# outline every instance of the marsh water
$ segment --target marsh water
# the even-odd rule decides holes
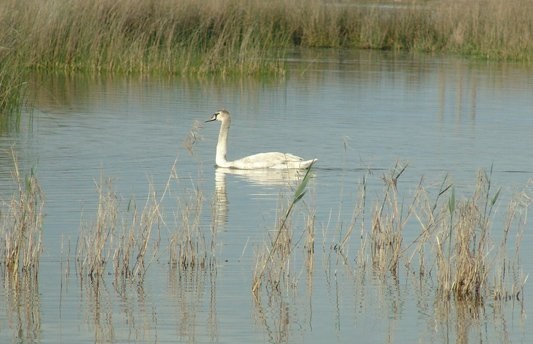
[[[335,248],[348,229],[360,198],[362,182],[366,185],[366,203],[370,209],[379,199],[384,188],[383,177],[397,165],[408,166],[396,184],[406,206],[422,179],[425,189],[437,191],[445,177],[453,183],[458,199],[470,195],[475,187],[477,170],[492,171],[491,184],[502,190],[493,217],[493,234],[497,243],[509,201],[525,190],[531,197],[533,172],[533,67],[514,63],[476,61],[446,56],[410,55],[365,51],[297,51],[287,57],[288,72],[283,77],[191,78],[156,76],[86,76],[36,75],[29,90],[31,108],[23,113],[18,127],[0,133],[0,187],[2,200],[8,200],[13,192],[11,146],[16,151],[22,171],[34,170],[44,195],[43,246],[37,283],[13,287],[4,277],[0,292],[0,339],[1,343],[202,342],[237,342],[484,343],[532,343],[533,333],[529,314],[533,311],[533,289],[528,281],[520,295],[504,302],[487,299],[480,305],[440,304],[435,271],[422,275],[404,267],[397,276],[374,274],[371,267],[361,268],[362,239],[370,229],[370,210],[358,224],[342,254]],[[126,213],[133,200],[142,207],[151,187],[162,200],[163,222],[153,236],[145,279],[116,282],[111,256],[107,273],[95,282],[78,274],[76,253],[81,230],[96,222],[97,186],[102,178],[110,178],[121,208]],[[291,258],[288,281],[276,290],[261,291],[259,300],[250,292],[258,252],[271,241],[278,218],[301,176],[284,173],[238,173],[214,168],[218,122],[204,123],[216,109],[227,108],[232,115],[228,158],[266,151],[282,151],[317,160],[303,203],[298,203],[291,221],[295,258]],[[200,229],[211,248],[209,266],[191,269],[172,268],[168,243],[173,232],[183,227],[183,209],[201,199],[197,217]],[[521,268],[525,276],[533,270],[533,219],[526,215],[527,223],[520,241]],[[305,224],[308,214],[314,214],[314,256],[305,260]],[[414,219],[404,228],[404,247],[416,239],[421,225]],[[172,189],[162,195],[170,178]],[[404,266],[409,257],[406,253],[399,265]]]

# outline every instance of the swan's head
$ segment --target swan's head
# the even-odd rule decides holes
[[[230,120],[230,115],[228,111],[226,110],[219,110],[213,114],[209,120],[205,121],[206,122],[216,121],[215,120],[222,122],[225,122]]]

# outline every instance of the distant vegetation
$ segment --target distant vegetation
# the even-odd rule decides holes
[[[86,72],[200,74],[237,74],[284,73],[283,65],[279,58],[288,48],[301,47],[385,49],[432,52],[449,52],[495,59],[531,60],[533,55],[533,4],[530,0],[418,1],[399,1],[386,3],[374,1],[274,0],[269,1],[219,0],[198,1],[194,0],[5,0],[0,5],[0,113],[16,109],[20,103],[24,87],[24,72],[30,70],[76,72]]]

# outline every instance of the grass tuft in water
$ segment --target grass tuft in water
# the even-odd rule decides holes
[[[42,191],[33,170],[24,178],[21,174],[19,163],[13,147],[11,153],[13,164],[13,170],[12,174],[14,182],[17,188],[10,201],[3,203],[0,212],[0,241],[1,257],[6,268],[6,272],[15,278],[21,272],[38,276],[40,256],[42,251],[42,230],[43,208],[44,203]]]
[[[97,184],[98,198],[95,220],[91,223],[83,223],[77,245],[77,266],[80,279],[88,275],[91,279],[100,278],[106,274],[108,263],[112,262],[112,273],[117,281],[134,280],[141,283],[151,263],[159,258],[161,247],[161,228],[169,229],[169,243],[167,248],[169,253],[169,264],[172,269],[195,271],[199,270],[210,271],[215,269],[216,225],[212,228],[210,239],[204,235],[200,223],[204,200],[202,193],[197,189],[189,193],[187,198],[176,197],[177,212],[174,217],[174,225],[170,225],[162,212],[162,203],[172,192],[173,184],[178,178],[176,170],[176,159],[163,191],[158,195],[152,182],[148,184],[148,192],[144,206],[140,210],[134,200],[130,200],[124,210],[120,205],[121,197],[114,190],[111,178],[101,177]]]
[[[402,277],[402,272],[418,276],[421,281],[429,279],[437,286],[435,294],[438,301],[456,302],[473,305],[476,309],[488,300],[499,301],[523,301],[521,297],[527,277],[520,268],[520,249],[523,232],[526,226],[527,211],[532,199],[527,187],[509,203],[506,216],[501,233],[493,234],[496,209],[502,193],[501,189],[494,189],[492,182],[492,167],[489,171],[479,170],[474,193],[468,197],[458,197],[453,184],[445,176],[435,196],[424,187],[423,177],[409,200],[399,192],[399,178],[405,171],[406,165],[397,164],[383,178],[385,185],[383,193],[378,195],[376,204],[373,209],[370,229],[365,228],[364,211],[359,209],[366,196],[366,176],[361,187],[361,200],[355,208],[354,214],[362,215],[361,246],[355,258],[348,256],[343,248],[351,237],[341,236],[341,242],[330,246],[331,251],[342,258],[338,261],[348,266],[354,260],[358,274],[364,274],[369,261],[374,273],[378,273],[382,280],[388,272],[396,281]],[[412,242],[405,243],[404,228],[414,226],[414,219],[420,226],[420,232]],[[440,310],[449,309],[452,305],[438,305]],[[513,231],[517,235],[511,240]],[[413,259],[418,256],[418,263]]]
[[[170,255],[170,264],[172,268],[176,268],[180,270],[210,270],[215,267],[214,246],[214,241],[216,229],[213,229],[210,244],[203,231],[200,223],[204,199],[202,192],[197,188],[189,192],[188,198],[184,200],[178,199],[178,206],[179,212],[176,216],[175,226],[170,237],[169,249]]]
[[[512,221],[518,213],[516,201],[512,201],[509,206],[507,223],[503,229],[503,238],[496,253],[492,256],[493,244],[491,236],[494,208],[500,196],[501,190],[492,191],[491,177],[492,173],[492,167],[489,173],[482,171],[478,172],[476,188],[471,197],[457,201],[452,187],[447,207],[447,216],[442,216],[437,226],[435,247],[437,268],[438,294],[447,299],[453,297],[459,300],[466,300],[479,303],[492,293],[496,299],[509,294],[516,296],[521,292],[517,286],[525,284],[525,278],[512,284],[510,290],[504,287],[507,278],[505,268],[512,268],[515,272],[519,268],[516,264],[508,265],[510,259],[507,255],[506,245]],[[517,249],[515,253],[514,263],[518,263],[518,249],[520,245],[520,237],[517,237]],[[519,234],[523,229],[524,217],[519,222]],[[489,276],[497,283],[491,284]]]
[[[130,201],[125,212],[120,209],[120,198],[113,188],[112,179],[101,176],[100,180],[96,185],[98,193],[98,202],[96,212],[96,218],[92,224],[86,224],[82,226],[77,246],[77,261],[78,273],[81,280],[85,276],[95,279],[102,277],[106,272],[106,267],[109,262],[113,261],[113,273],[116,280],[122,280],[129,279],[142,281],[149,265],[146,261],[147,257],[155,258],[159,248],[159,235],[154,238],[153,231],[158,232],[162,219],[160,212],[160,203],[152,184],[149,184],[149,190],[146,202],[140,213],[134,201]]]
[[[403,236],[403,230],[411,214],[412,207],[409,207],[408,213],[404,215],[403,204],[399,201],[398,188],[398,180],[407,168],[407,164],[403,165],[397,163],[388,176],[386,173],[383,177],[385,184],[385,189],[383,198],[376,206],[373,212],[370,236],[370,245],[371,249],[372,265],[376,271],[384,272],[389,271],[392,275],[397,277],[402,250]]]

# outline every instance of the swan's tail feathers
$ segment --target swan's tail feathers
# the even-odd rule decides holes
[[[310,168],[311,166],[312,165],[318,161],[318,159],[311,159],[313,160],[302,161],[300,165],[301,165],[301,168],[306,169]]]

